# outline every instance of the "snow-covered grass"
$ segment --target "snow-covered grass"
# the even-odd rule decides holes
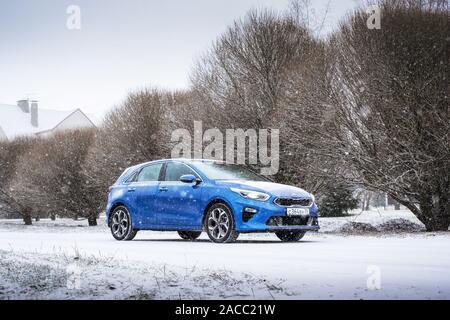
[[[409,209],[394,210],[392,205],[386,208],[373,208],[367,211],[355,210],[351,211],[349,215],[344,217],[320,218],[321,232],[339,233],[346,224],[353,223],[360,223],[369,224],[375,227],[382,225],[387,222],[392,221],[401,221],[400,219],[408,221],[415,224],[424,230],[425,228],[423,224],[418,220]]]
[[[210,243],[204,233],[196,242],[181,240],[175,232],[162,232],[140,231],[134,241],[118,242],[113,239],[103,221],[96,227],[88,227],[86,221],[76,221],[65,219],[38,221],[32,226],[24,226],[20,220],[0,220],[0,299],[76,299],[80,298],[99,299],[277,299],[375,299],[450,299],[450,232],[433,233],[419,232],[397,234],[393,233],[339,234],[340,227],[351,220],[379,225],[394,218],[401,218],[414,221],[415,217],[405,210],[384,212],[375,210],[343,218],[321,218],[322,232],[307,234],[303,240],[297,243],[281,243],[273,234],[241,234],[237,243],[221,245]]]
[[[245,273],[237,275],[225,269],[201,269],[196,266],[185,267],[169,266],[165,264],[146,264],[141,262],[118,260],[90,255],[82,255],[77,252],[70,254],[53,254],[19,253],[0,250],[0,299],[178,299],[206,299],[211,297],[220,298],[250,298],[255,297],[267,299],[289,293],[284,291],[283,280],[276,283],[271,283],[264,279]]]

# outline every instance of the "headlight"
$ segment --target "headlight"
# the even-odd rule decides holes
[[[260,201],[266,201],[271,197],[268,194],[255,191],[246,190],[235,188],[230,188],[230,190],[239,194],[243,197],[248,199]]]

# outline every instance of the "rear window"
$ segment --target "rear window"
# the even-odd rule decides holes
[[[137,177],[136,181],[139,182],[145,182],[158,181],[159,179],[160,171],[163,164],[162,163],[159,163],[155,164],[149,165],[143,168],[142,169]]]
[[[129,179],[129,175],[136,169],[136,166],[132,167],[130,167],[124,170],[123,172],[116,181],[116,184],[119,183],[123,182],[126,178],[127,180]]]

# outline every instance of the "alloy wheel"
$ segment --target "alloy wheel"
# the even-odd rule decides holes
[[[121,238],[125,236],[127,234],[129,226],[129,221],[128,214],[123,210],[118,210],[113,213],[111,228],[113,233],[117,238]]]
[[[230,227],[230,220],[225,210],[221,208],[215,208],[211,213],[208,219],[208,224],[209,234],[216,240],[222,240],[226,236],[228,231]]]
[[[216,243],[230,243],[235,242],[239,235],[235,228],[235,222],[232,209],[227,205],[223,203],[216,203],[211,206],[208,211],[206,215],[204,223],[204,227],[207,233],[210,240]]]

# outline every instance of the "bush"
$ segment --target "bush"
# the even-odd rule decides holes
[[[27,210],[20,202],[16,201],[17,194],[11,185],[16,175],[19,158],[28,153],[32,145],[37,140],[34,138],[19,138],[12,141],[0,141],[0,201],[2,204],[2,210],[13,215],[19,214],[23,217],[27,224],[31,224],[31,215],[27,213]]]
[[[425,227],[424,226],[405,219],[400,218],[396,218],[385,222],[379,225],[378,228],[380,231],[389,232],[416,232],[425,231]]]
[[[81,169],[92,144],[94,136],[94,132],[90,130],[77,130],[58,133],[47,138],[35,139],[29,149],[20,156],[17,161],[15,174],[10,184],[10,196],[14,203],[18,204],[18,209],[24,217],[25,222],[30,225],[32,216],[39,217],[47,216],[56,214],[71,217],[80,216],[88,218],[90,225],[95,225],[98,212],[92,209],[92,195],[88,192],[86,180]]]
[[[374,232],[378,232],[379,230],[374,226],[368,223],[356,222],[348,222],[343,225],[343,226],[339,228],[339,232],[346,233],[361,233]]]

